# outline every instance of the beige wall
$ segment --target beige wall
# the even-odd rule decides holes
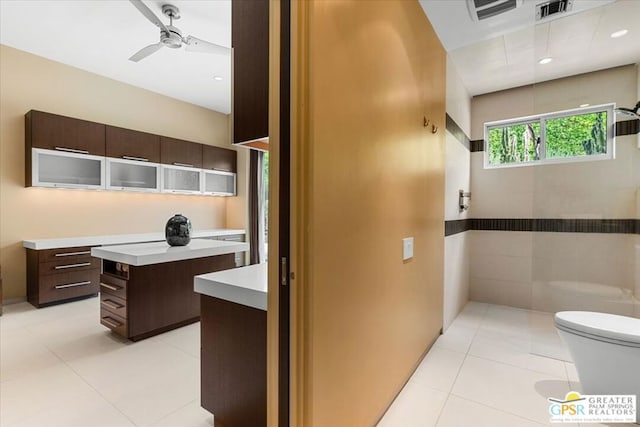
[[[28,239],[163,231],[167,219],[178,211],[191,219],[195,229],[223,227],[229,222],[235,227],[244,228],[244,222],[235,220],[246,193],[228,203],[235,207],[230,211],[234,218],[227,220],[227,202],[225,198],[198,196],[123,193],[100,191],[64,190],[24,187],[24,114],[31,109],[35,109],[212,145],[229,147],[228,116],[170,98],[4,46],[0,46],[0,245],[5,299],[25,297],[25,254],[21,240]],[[239,177],[239,191],[244,191],[243,177]],[[239,156],[242,165],[243,154]]]
[[[306,33],[298,41],[304,50],[296,66],[295,84],[310,91],[295,102],[293,108],[309,107],[295,112],[302,135],[293,137],[297,163],[294,177],[297,187],[295,215],[297,247],[293,298],[298,356],[294,368],[298,399],[302,395],[302,416],[293,423],[309,427],[374,426],[438,335],[442,325],[445,99],[445,53],[417,1],[351,1],[312,1],[298,7],[307,7]],[[402,262],[402,238],[414,236],[414,258]],[[436,135],[422,126],[424,115],[440,128]]]

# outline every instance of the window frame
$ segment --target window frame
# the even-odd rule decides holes
[[[590,161],[607,160],[615,159],[615,114],[614,116],[615,103],[608,103],[594,106],[570,109],[548,113],[487,122],[484,123],[484,169],[493,169],[541,165],[571,163]],[[550,159],[546,157],[546,121],[553,119],[594,113],[603,111],[607,113],[606,132],[607,144],[606,149],[606,153],[582,156],[578,156],[555,158]],[[489,141],[489,132],[491,129],[500,128],[513,125],[524,125],[537,122],[540,124],[540,149],[539,151],[540,159],[526,162],[519,162],[499,164],[490,164]]]

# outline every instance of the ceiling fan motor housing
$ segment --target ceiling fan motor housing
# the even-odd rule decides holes
[[[171,25],[167,25],[166,27],[169,31],[168,33],[161,30],[161,41],[166,47],[173,48],[180,48],[182,45],[182,38],[181,31],[177,28]]]

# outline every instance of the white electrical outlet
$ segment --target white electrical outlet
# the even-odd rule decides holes
[[[402,239],[403,247],[403,260],[407,260],[412,258],[413,257],[414,247],[414,239],[413,237],[410,237]]]

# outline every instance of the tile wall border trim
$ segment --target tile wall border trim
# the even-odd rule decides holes
[[[544,218],[539,219],[523,218],[473,218],[468,219],[445,221],[445,237],[467,231],[472,230],[497,231],[553,232],[588,233],[640,234],[640,219],[566,219]]]
[[[450,115],[446,112],[446,128],[466,149],[470,149],[470,139]]]

